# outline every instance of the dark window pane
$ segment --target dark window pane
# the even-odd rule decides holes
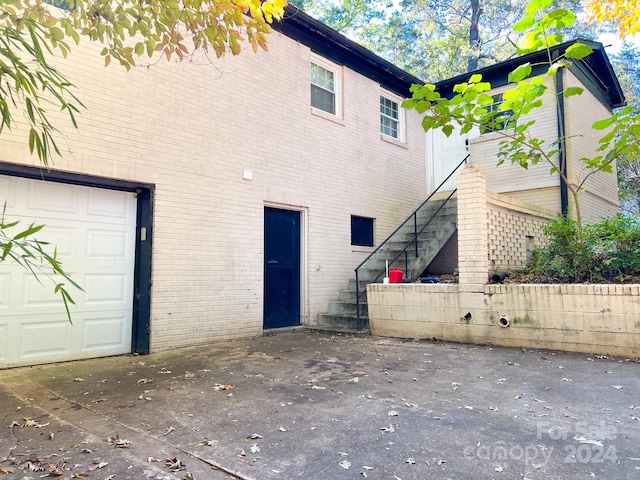
[[[374,222],[374,218],[361,217],[351,215],[351,245],[372,247],[374,244],[374,234],[373,230]]]
[[[330,92],[312,84],[311,87],[311,105],[314,107],[322,110],[335,115],[335,97],[334,93]]]

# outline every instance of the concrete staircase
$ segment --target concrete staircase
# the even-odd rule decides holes
[[[400,268],[410,281],[416,281],[457,229],[457,200],[453,198],[447,201],[429,201],[417,214],[417,228],[419,232],[437,211],[436,215],[418,237],[418,253],[417,257],[414,243],[406,250],[406,263],[405,254],[401,251],[414,239],[414,223],[413,218],[397,231],[359,270],[359,290],[356,289],[355,275],[349,282],[347,288],[339,292],[338,299],[330,301],[327,312],[319,315],[318,328],[336,331],[359,333],[368,332],[368,315],[365,292],[360,298],[360,319],[357,315],[356,300],[357,291],[362,292],[366,290],[366,285],[370,283],[382,283],[385,273],[386,262],[388,259],[390,269],[394,267]]]

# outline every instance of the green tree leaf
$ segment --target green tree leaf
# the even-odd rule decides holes
[[[590,47],[581,43],[575,43],[566,49],[565,54],[566,58],[573,59],[580,59],[584,58],[593,53],[593,49]]]

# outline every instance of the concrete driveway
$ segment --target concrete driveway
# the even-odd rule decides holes
[[[640,365],[632,359],[443,343],[335,335],[297,329],[259,338],[167,351],[145,356],[128,356],[4,370],[0,374],[0,479],[39,478],[49,474],[58,478],[131,479],[360,479],[530,479],[640,479]]]

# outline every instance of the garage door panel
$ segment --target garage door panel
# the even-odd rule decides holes
[[[60,295],[54,292],[54,283],[47,279],[44,275],[40,275],[42,284],[27,270],[23,270],[20,272],[16,272],[16,276],[21,276],[21,283],[23,287],[21,293],[21,300],[20,305],[27,308],[34,307],[46,307],[48,308],[60,306]],[[62,277],[58,276],[60,278],[59,283],[68,283]]]
[[[94,352],[101,351],[105,353],[117,352],[127,344],[127,340],[131,335],[129,325],[124,315],[110,317],[106,316],[102,317],[86,318],[83,324],[83,329],[81,351],[86,352]]]
[[[28,197],[26,207],[27,209],[37,215],[40,211],[55,212],[57,218],[60,213],[75,215],[79,214],[78,190],[75,186],[50,182],[45,182],[33,180],[29,180]]]
[[[0,202],[4,205],[6,201],[7,208],[14,208],[16,204],[16,183],[14,178],[5,176],[0,176]]]
[[[0,310],[8,308],[10,304],[11,294],[11,273],[0,273]],[[6,261],[2,263],[7,263]]]
[[[32,321],[21,324],[20,339],[20,357],[26,359],[32,359],[40,357],[49,357],[53,358],[70,355],[70,334],[71,324],[65,319],[60,318],[59,320],[49,319],[42,321]]]
[[[51,248],[45,248],[53,253],[53,248],[56,248],[59,259],[65,258],[65,265],[71,261],[78,254],[77,249],[77,229],[74,227],[67,227],[48,225],[43,221],[45,227],[41,235],[35,236],[39,239],[41,238],[48,243]]]
[[[88,192],[87,213],[92,216],[97,217],[102,217],[120,219],[126,219],[131,223],[135,223],[135,208],[132,208],[133,205],[122,195],[122,192],[118,192],[101,189],[96,189]]]
[[[132,279],[126,274],[86,274],[84,286],[85,294],[85,299],[84,304],[88,306],[98,304],[102,305],[111,304],[119,304],[124,305],[130,302],[132,296],[129,287]]]
[[[86,234],[87,238],[87,258],[106,259],[117,261],[125,261],[131,258],[133,254],[132,247],[131,236],[129,232],[116,232],[108,230],[88,229]]]

